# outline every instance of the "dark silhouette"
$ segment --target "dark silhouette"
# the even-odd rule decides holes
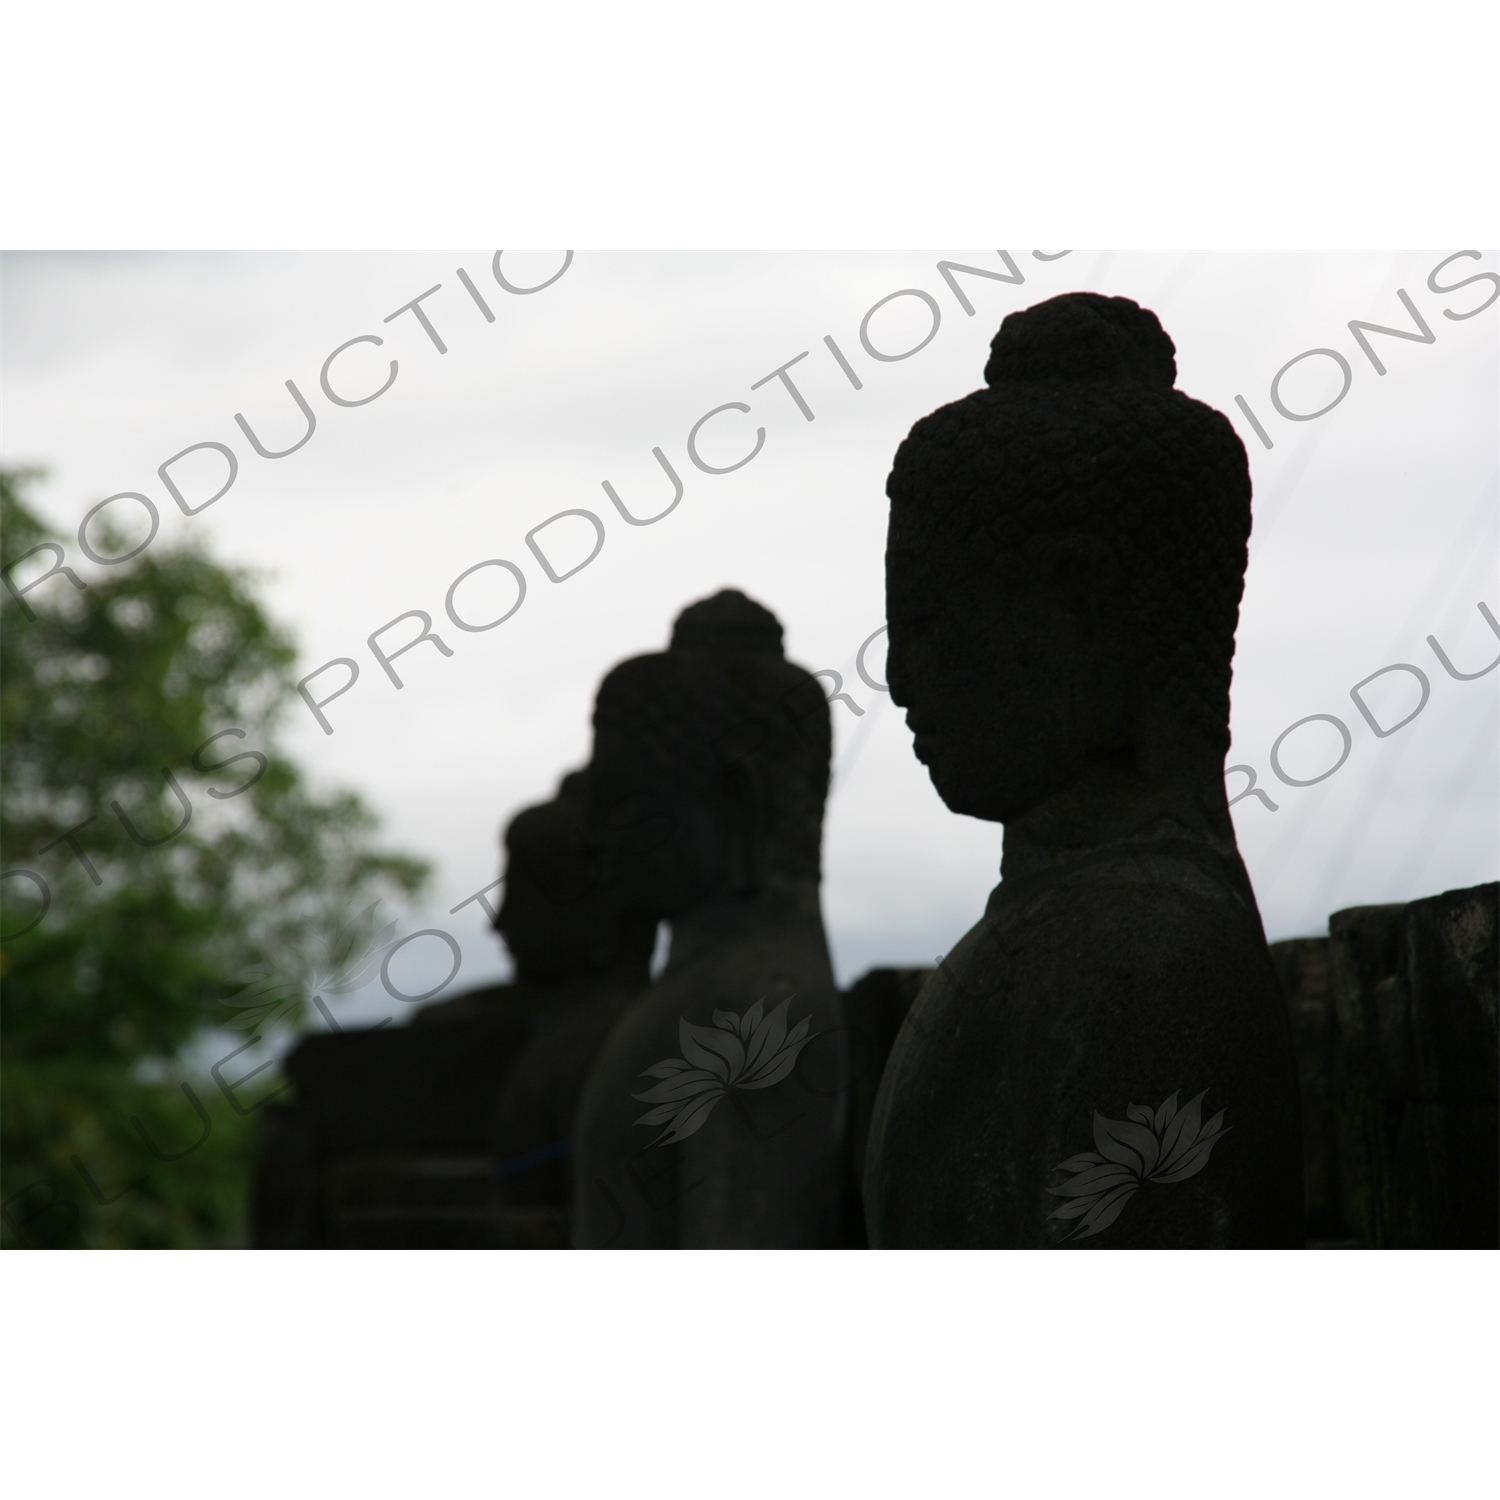
[[[297,1104],[269,1107],[256,1186],[256,1243],[266,1246],[468,1247],[567,1244],[569,1127],[580,1080],[597,1045],[631,994],[646,984],[655,923],[618,914],[602,892],[595,849],[584,838],[583,776],[567,776],[555,800],[517,813],[506,832],[506,895],[494,923],[514,958],[516,980],[422,1007],[410,1025],[309,1036],[287,1058]],[[516,1089],[495,1118],[502,1082],[514,1078]]]
[[[495,1241],[487,1135],[492,1099],[508,1067],[528,1037],[528,1026],[513,1016],[497,1016],[440,1026],[379,1028],[312,1035],[301,1041],[285,1062],[297,1095],[295,1105],[274,1115],[268,1106],[257,1176],[255,1242],[261,1248],[485,1248]]]
[[[887,556],[888,679],[937,790],[952,811],[1006,824],[1003,876],[983,916],[924,988],[895,1044],[876,1103],[865,1180],[871,1242],[875,1246],[1291,1246],[1303,1244],[1301,1145],[1293,1042],[1251,887],[1238,854],[1223,779],[1231,663],[1250,521],[1250,485],[1245,451],[1224,416],[1176,391],[1175,348],[1154,316],[1126,299],[1072,293],[1008,317],[993,342],[984,388],[918,422],[895,457]]]
[[[1345,1216],[1349,1229],[1372,1248],[1500,1248],[1500,1049],[1497,1045],[1497,990],[1500,980],[1500,887],[1494,882],[1397,906],[1360,907],[1330,917],[1328,948],[1342,1059],[1340,1101],[1344,1122]]]
[[[1309,1248],[1357,1248],[1362,1242],[1352,1226],[1356,1220],[1350,1211],[1351,1196],[1363,1175],[1357,1168],[1357,1155],[1349,1109],[1348,1059],[1338,1021],[1327,937],[1284,940],[1270,945],[1270,952],[1285,998],[1297,1054],[1304,1166],[1305,1228]]]
[[[515,961],[518,991],[525,990],[532,1035],[505,1075],[492,1115],[491,1146],[495,1162],[499,1244],[515,1248],[567,1248],[571,1238],[573,1118],[588,1069],[611,1028],[647,983],[657,924],[654,918],[619,909],[601,882],[597,849],[588,839],[585,773],[566,776],[555,801],[519,814],[509,828],[506,894],[495,923]]]
[[[505,1015],[522,1018],[529,1027],[544,1027],[605,991],[635,990],[645,986],[655,935],[654,923],[617,910],[601,884],[597,852],[586,835],[586,771],[565,775],[554,800],[519,811],[505,831],[505,894],[492,925],[512,957],[515,978],[509,983],[481,988],[422,1006],[412,1018],[412,1025],[427,1025]]]
[[[925,968],[881,968],[869,970],[851,985],[840,997],[849,1036],[851,1064],[849,1154],[853,1197],[862,1201],[866,1146],[878,1088],[894,1042],[918,994],[933,971]],[[862,1206],[851,1247],[867,1244]]]
[[[857,1207],[849,1169],[850,1045],[831,971],[819,905],[821,824],[829,774],[830,728],[827,702],[817,680],[784,660],[776,617],[738,592],[725,591],[682,612],[668,651],[627,661],[608,674],[598,693],[590,787],[592,815],[604,845],[606,879],[621,902],[671,924],[670,959],[662,976],[612,1031],[587,1081],[577,1122],[575,1243],[581,1246],[828,1246],[849,1243]]]
[[[1329,936],[1283,941],[1270,946],[1293,1021],[1301,1085],[1309,1247],[1500,1248],[1500,1054],[1496,1025],[1500,954],[1500,888],[1494,882],[1401,904],[1347,908],[1329,917]]]

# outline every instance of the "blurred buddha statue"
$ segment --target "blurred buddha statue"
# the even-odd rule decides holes
[[[506,894],[495,923],[514,959],[515,980],[417,1009],[410,1026],[343,1030],[305,1036],[286,1061],[298,1098],[268,1119],[257,1185],[256,1237],[259,1244],[429,1248],[568,1243],[570,1131],[579,1086],[600,1041],[647,978],[655,924],[619,912],[600,886],[597,852],[586,838],[583,776],[568,776],[554,801],[519,812],[506,831]]]
[[[506,892],[495,923],[515,962],[516,980],[509,1003],[525,1008],[532,1034],[504,1076],[495,1104],[490,1137],[502,1247],[567,1248],[572,1191],[572,1122],[585,1076],[610,1028],[647,983],[657,924],[654,918],[619,908],[601,883],[598,853],[586,831],[586,772],[567,775],[554,801],[520,812],[507,830]]]
[[[850,1046],[831,969],[819,902],[821,832],[831,746],[828,704],[818,681],[783,658],[781,626],[770,612],[736,591],[724,591],[682,611],[668,651],[627,660],[605,677],[596,702],[590,785],[591,821],[603,846],[605,881],[620,905],[671,924],[670,956],[662,975],[613,1028],[584,1087],[576,1129],[574,1241],[581,1247],[813,1247],[847,1244],[858,1210],[849,1172]]]
[[[603,991],[644,987],[655,937],[654,925],[617,909],[601,885],[597,853],[585,830],[587,772],[573,772],[564,777],[555,799],[517,812],[505,832],[505,895],[492,923],[513,960],[514,979],[422,1006],[411,1019],[414,1026],[484,1018],[503,1013],[545,1027],[552,1018]]]

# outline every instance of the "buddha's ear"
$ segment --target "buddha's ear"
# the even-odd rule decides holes
[[[1119,596],[1122,574],[1117,555],[1101,538],[1086,532],[1069,530],[1049,533],[1030,539],[1024,550],[1026,566],[1047,597],[1074,617],[1086,635],[1117,627],[1119,619]]]
[[[727,818],[731,888],[737,895],[754,895],[765,882],[767,861],[764,796],[760,776],[751,756],[740,756],[725,767],[722,782]]]

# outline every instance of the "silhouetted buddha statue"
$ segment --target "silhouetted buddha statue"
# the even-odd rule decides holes
[[[848,1168],[849,1044],[830,964],[819,904],[821,824],[831,759],[829,712],[820,684],[784,659],[776,617],[736,591],[725,591],[682,612],[669,651],[628,660],[608,674],[597,696],[590,788],[592,819],[605,849],[605,877],[621,901],[671,924],[670,958],[662,975],[613,1030],[586,1083],[576,1126],[574,1243],[582,1247],[816,1247],[847,1243],[853,1207]]]
[[[564,1249],[570,1241],[572,1123],[584,1080],[602,1041],[647,982],[657,923],[654,917],[620,910],[601,884],[598,853],[586,830],[585,772],[566,776],[555,801],[520,813],[509,828],[506,894],[495,922],[515,961],[519,989],[531,1015],[532,1035],[503,1078],[494,1109],[490,1146],[496,1163],[501,1245]]]
[[[1078,292],[1005,318],[978,391],[917,422],[898,452],[888,486],[888,680],[938,792],[951,811],[1005,824],[1003,876],[981,920],[948,956],[913,1006],[882,1079],[867,1149],[865,1196],[873,1246],[1300,1246],[1303,1242],[1296,1056],[1254,897],[1238,852],[1223,779],[1234,636],[1247,554],[1251,489],[1245,450],[1224,416],[1175,390],[1175,349],[1154,315],[1128,300]]]
[[[566,1158],[573,1106],[593,1052],[632,995],[646,984],[655,922],[620,914],[600,886],[597,851],[585,837],[584,777],[567,776],[554,801],[519,812],[507,829],[506,894],[495,922],[515,961],[515,982],[487,987],[417,1010],[412,1025],[317,1034],[304,1038],[286,1061],[299,1101],[267,1120],[257,1192],[256,1237],[260,1244],[453,1248],[513,1244],[566,1245],[569,1192]]]
[[[505,894],[493,924],[513,959],[514,979],[422,1006],[411,1019],[415,1025],[515,1016],[534,1026],[620,985],[637,989],[645,985],[655,928],[619,912],[601,885],[597,851],[586,836],[586,772],[572,772],[563,779],[555,799],[517,812],[505,831]]]

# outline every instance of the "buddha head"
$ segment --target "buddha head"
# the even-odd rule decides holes
[[[827,701],[817,679],[784,659],[781,627],[773,614],[738,591],[726,590],[686,608],[677,618],[669,650],[628,660],[610,671],[597,694],[590,786],[592,821],[604,850],[606,881],[622,902],[659,918],[672,917],[709,898],[754,895],[775,880],[818,881],[823,807],[828,785],[831,735]]]
[[[1125,299],[1073,292],[1007,316],[993,342],[983,388],[921,419],[899,448],[886,490],[891,502],[887,548],[888,682],[894,702],[906,708],[916,753],[950,810],[1009,824],[1085,778],[1100,786],[1177,780],[1222,789],[1234,636],[1246,562],[1251,489],[1244,447],[1224,415],[1176,390],[1175,348],[1154,314]]]
[[[639,970],[639,981],[644,984],[655,937],[655,923],[617,909],[600,878],[599,851],[587,835],[587,773],[575,772],[565,776],[554,800],[519,811],[506,829],[506,890],[494,924],[511,954],[519,982],[545,988],[586,976]]]

